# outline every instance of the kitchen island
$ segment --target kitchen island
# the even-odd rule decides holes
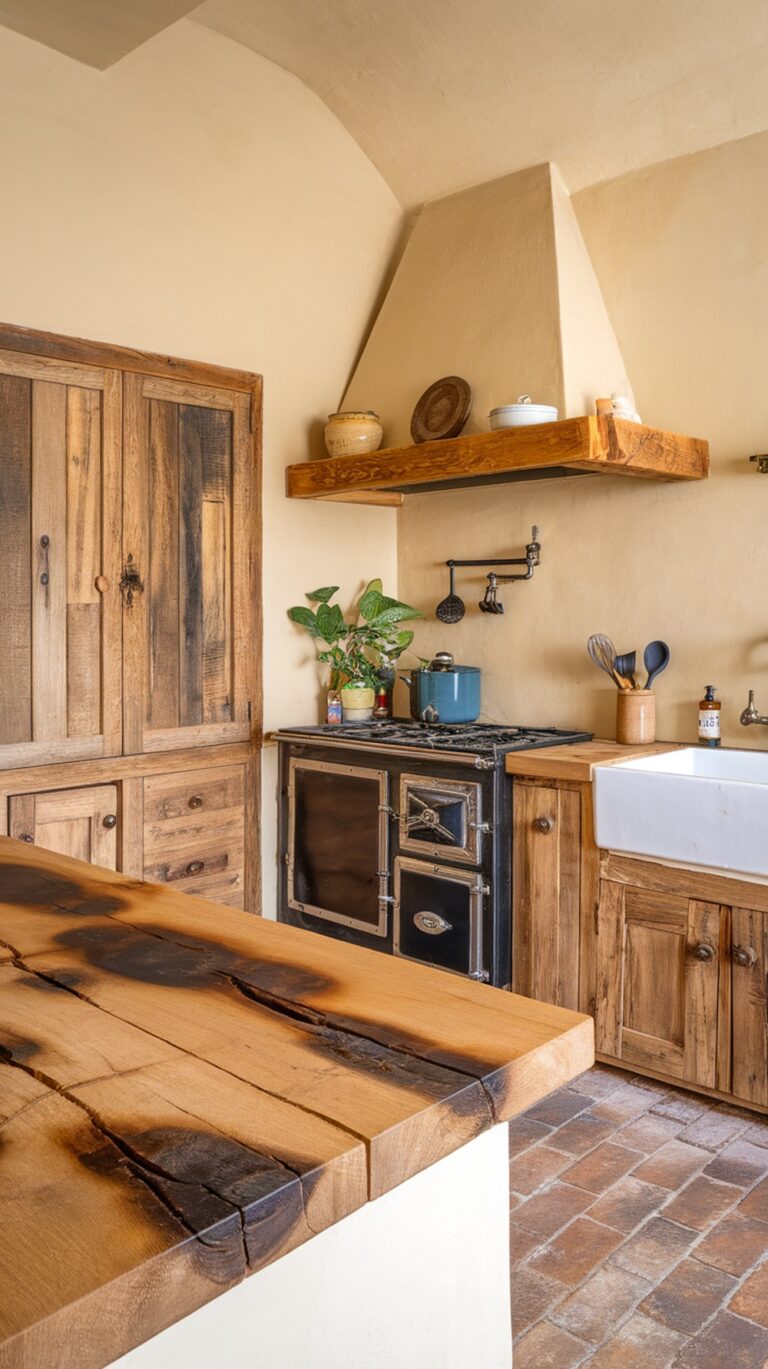
[[[3,1236],[0,1258],[0,1369],[100,1369],[124,1356],[125,1369],[154,1365],[252,1364],[260,1369],[443,1366],[467,1365],[466,1336],[485,1369],[510,1363],[503,1176],[507,1147],[502,1123],[590,1066],[593,1056],[592,1022],[579,1014],[228,909],[4,838],[0,840],[0,1178]]]

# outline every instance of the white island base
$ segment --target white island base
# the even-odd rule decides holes
[[[501,1124],[369,1204],[113,1363],[115,1369],[266,1369],[510,1369],[512,1362],[509,1273],[509,1190],[507,1126]]]

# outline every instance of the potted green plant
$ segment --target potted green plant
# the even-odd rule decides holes
[[[317,659],[330,667],[330,688],[332,693],[340,693],[345,720],[363,720],[371,717],[377,686],[384,670],[392,668],[392,663],[412,644],[413,632],[400,626],[404,622],[422,616],[420,611],[384,594],[381,579],[374,579],[366,586],[357,603],[354,622],[347,622],[338,603],[330,603],[339,586],[326,586],[307,593],[306,598],[313,607],[295,606],[287,611],[291,620],[308,631],[318,646]]]

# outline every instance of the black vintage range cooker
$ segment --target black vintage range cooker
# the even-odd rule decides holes
[[[503,766],[507,752],[589,740],[593,734],[560,729],[475,724],[451,725],[395,720],[387,722],[285,729],[277,733],[280,761],[280,870],[278,920],[502,986],[509,984],[511,960],[511,820],[512,786]]]

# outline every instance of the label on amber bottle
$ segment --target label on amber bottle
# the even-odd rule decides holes
[[[705,740],[720,739],[720,710],[712,709],[700,709],[699,713],[698,734],[700,739]]]

